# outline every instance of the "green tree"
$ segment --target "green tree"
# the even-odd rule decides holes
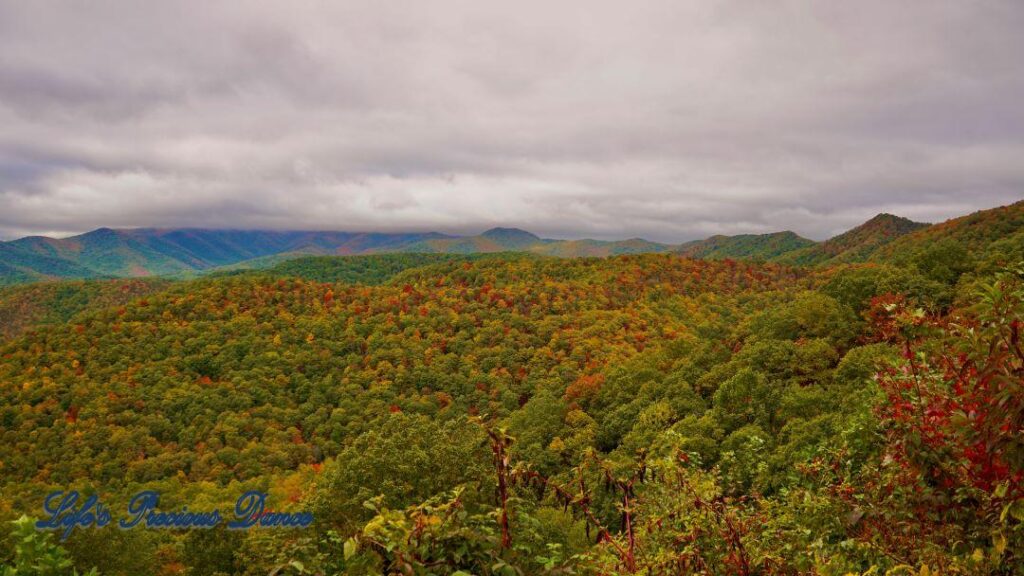
[[[53,542],[53,537],[51,533],[37,531],[34,526],[35,521],[26,516],[22,516],[13,522],[14,526],[11,537],[14,541],[14,557],[11,564],[0,567],[0,573],[4,576],[69,576],[78,574],[66,550]],[[86,574],[94,576],[98,574],[94,567]]]

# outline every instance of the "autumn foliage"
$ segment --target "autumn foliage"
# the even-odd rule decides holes
[[[267,490],[275,507],[313,510],[317,528],[304,533],[165,533],[77,531],[64,545],[77,567],[115,574],[590,574],[1015,574],[1024,556],[1022,333],[1024,329],[1024,290],[1020,273],[1012,268],[927,277],[922,271],[883,265],[853,265],[817,270],[731,260],[700,261],[667,254],[562,260],[509,254],[484,258],[377,256],[371,260],[301,259],[286,274],[249,272],[126,288],[136,297],[106,296],[113,285],[83,284],[69,317],[22,329],[0,344],[0,519],[38,510],[38,494],[55,486],[96,490],[115,508],[139,488],[158,489],[171,505],[228,506],[244,488]],[[27,310],[25,293],[58,294],[50,287],[14,292],[6,310]]]

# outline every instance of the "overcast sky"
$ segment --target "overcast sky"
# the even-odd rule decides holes
[[[65,235],[98,227],[174,226],[475,233],[494,225],[519,226],[549,237],[645,238],[674,242],[718,234],[790,230],[820,240],[885,211],[928,222],[1024,199],[1024,3],[1019,0],[697,1],[341,1],[237,2],[0,0],[0,238],[39,233]]]

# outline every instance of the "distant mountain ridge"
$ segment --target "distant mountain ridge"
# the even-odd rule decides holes
[[[637,238],[619,241],[546,239],[518,228],[493,228],[476,236],[456,236],[437,233],[377,233],[144,228],[119,230],[104,228],[64,239],[32,236],[0,244],[0,285],[51,279],[79,279],[194,274],[218,268],[264,268],[294,258],[313,255],[356,255],[390,253],[468,254],[515,251],[557,257],[606,256],[643,253],[670,253],[692,258],[761,260],[793,265],[820,265],[871,261],[898,262],[930,245],[945,240],[959,242],[972,251],[983,251],[996,244],[1002,252],[1024,252],[1024,202],[982,211],[932,226],[883,212],[851,230],[819,243],[789,231],[764,234],[719,235],[674,246]]]
[[[437,233],[398,234],[334,232],[217,230],[199,229],[158,229],[148,228],[119,230],[102,228],[83,234],[63,239],[34,236],[0,244],[0,283],[14,283],[3,279],[92,278],[167,275],[197,272],[253,259],[285,254],[359,254],[378,251],[394,251],[413,243],[451,237]]]
[[[0,242],[0,284],[12,284],[49,279],[86,279],[190,274],[252,261],[259,267],[297,257],[313,255],[356,255],[392,252],[411,253],[463,254],[520,251],[559,256],[603,256],[647,252],[666,252],[671,246],[637,239],[618,242],[593,240],[569,241],[543,239],[529,232],[514,228],[494,228],[475,236],[454,236],[434,232],[420,233],[376,233],[143,228],[137,229],[119,229],[101,228],[80,235],[59,239],[40,236],[31,236],[8,242]]]
[[[755,235],[747,234],[731,236],[717,235],[704,240],[690,242],[680,245],[674,252],[681,255],[694,258],[709,259],[740,258],[769,259],[803,248],[816,245],[815,241],[802,237],[791,231],[784,231],[775,233]]]

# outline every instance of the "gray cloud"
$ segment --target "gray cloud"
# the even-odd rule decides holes
[[[632,237],[679,241],[714,234],[792,229],[819,240],[857,224],[883,210],[930,222],[1024,198],[1024,5],[1017,1],[959,2],[869,0],[855,3],[788,1],[523,2],[498,4],[473,1],[409,2],[69,2],[0,0],[0,236],[74,233],[101,226],[184,226],[475,232],[492,225],[516,225],[553,237]]]

